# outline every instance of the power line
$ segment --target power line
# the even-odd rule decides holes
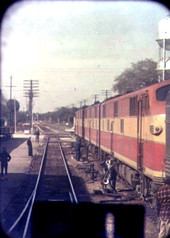
[[[29,99],[29,104],[28,108],[29,114],[31,118],[30,117],[31,124],[31,128],[33,128],[33,98],[38,97],[39,97],[39,81],[37,80],[24,80],[24,90],[23,88],[24,93],[24,97],[28,97]]]

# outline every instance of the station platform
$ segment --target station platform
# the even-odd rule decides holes
[[[10,204],[17,193],[18,190],[22,184],[27,173],[32,160],[32,159],[36,154],[39,145],[42,141],[44,136],[42,135],[41,134],[39,143],[35,142],[35,136],[33,135],[27,134],[27,135],[20,133],[21,134],[17,133],[18,134],[14,134],[12,138],[7,140],[7,139],[3,140],[1,138],[0,145],[1,150],[4,145],[7,149],[7,152],[11,155],[11,159],[9,163],[8,164],[8,179],[6,180],[0,180],[0,217],[3,212],[8,205],[9,204]],[[28,154],[28,150],[27,141],[28,137],[32,137],[31,138],[33,149],[33,157],[27,156],[29,155]]]

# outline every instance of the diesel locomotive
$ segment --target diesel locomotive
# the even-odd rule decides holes
[[[145,198],[152,197],[155,189],[163,183],[165,178],[170,178],[170,80],[167,80],[123,95],[119,95],[108,99],[100,103],[96,103],[90,106],[84,107],[76,111],[75,116],[75,134],[85,143],[98,159],[101,164],[105,164],[109,161],[114,161],[114,167],[120,177],[127,181],[130,186],[135,189]]]

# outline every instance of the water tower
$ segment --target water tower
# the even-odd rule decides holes
[[[163,81],[167,79],[170,79],[170,16],[165,17],[167,18],[161,20],[158,24],[158,39],[156,40],[159,46],[159,61],[157,67],[157,69],[160,81]]]

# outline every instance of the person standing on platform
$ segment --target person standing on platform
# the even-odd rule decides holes
[[[36,142],[40,143],[39,142],[39,137],[40,133],[38,129],[37,129],[35,133],[36,137]]]
[[[1,180],[7,179],[8,169],[8,163],[11,159],[11,157],[7,151],[5,146],[4,148],[3,146],[2,151],[0,154],[1,168]],[[4,168],[5,170],[5,178],[4,175]]]
[[[33,156],[33,151],[32,146],[31,137],[29,137],[27,141],[28,151],[28,156]]]
[[[164,184],[158,190],[156,194],[157,212],[158,217],[159,233],[158,238],[165,238],[170,237],[170,177],[169,179],[165,179]]]

